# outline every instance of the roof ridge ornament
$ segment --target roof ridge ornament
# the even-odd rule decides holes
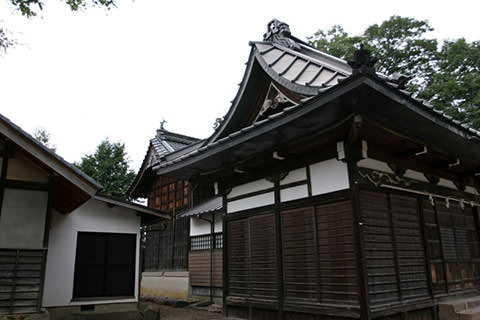
[[[376,57],[371,56],[371,52],[369,50],[365,49],[363,43],[361,43],[359,48],[354,54],[354,59],[347,62],[352,69],[352,74],[362,73],[363,74],[368,74],[376,77],[375,64],[378,60]]]
[[[267,41],[281,45],[297,51],[301,51],[301,47],[291,38],[291,34],[290,30],[289,25],[276,19],[272,19],[267,26],[267,33],[264,34],[264,41]]]
[[[160,120],[160,130],[165,130],[164,128],[164,124],[169,122],[167,121],[166,121],[163,117],[161,122]]]

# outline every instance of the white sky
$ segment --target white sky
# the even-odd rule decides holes
[[[124,142],[134,170],[138,170],[150,141],[163,118],[169,122],[165,125],[166,130],[206,139],[213,131],[212,126],[214,119],[226,113],[242,79],[249,53],[248,40],[261,40],[267,24],[273,17],[289,24],[293,35],[302,39],[320,29],[327,29],[337,23],[351,34],[359,34],[369,25],[382,22],[393,14],[429,20],[435,31],[431,36],[440,39],[454,39],[463,37],[470,41],[480,40],[480,0],[394,1],[319,1],[260,1],[200,1],[118,0],[118,7],[108,11],[92,7],[83,12],[71,13],[65,4],[58,0],[44,0],[45,6],[40,18],[30,20],[12,12],[7,0],[0,0],[0,21],[13,32],[21,44],[0,58],[0,113],[31,134],[37,126],[45,127],[51,135],[51,142],[57,146],[57,153],[70,162],[77,161],[86,153],[91,153],[103,138]]]

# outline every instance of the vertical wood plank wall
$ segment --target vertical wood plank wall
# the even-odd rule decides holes
[[[199,251],[190,251],[189,256],[189,262],[190,282],[192,286],[210,287],[210,250],[201,250]],[[218,288],[222,287],[222,272],[223,256],[222,249],[215,249],[213,252],[213,286]]]
[[[350,201],[284,211],[281,213],[282,221],[282,229],[284,265],[285,296],[286,300],[305,302],[307,300],[313,303],[343,303],[358,305],[358,291],[355,255],[353,239],[353,224]]]
[[[188,242],[189,240],[188,231],[190,227],[188,218],[176,219],[175,223],[169,222],[165,225],[161,222],[148,227],[145,231],[146,235],[144,271],[174,271],[186,270],[188,266]]]
[[[379,307],[383,305],[420,300],[442,294],[479,288],[480,282],[479,237],[475,221],[474,209],[467,205],[462,206],[457,202],[452,201],[447,205],[444,200],[437,199],[432,202],[430,200],[409,195],[402,195],[391,192],[382,192],[361,190],[360,199],[363,222],[363,230],[366,246],[369,297],[373,307]]]
[[[39,312],[43,285],[42,286],[45,264],[46,250],[0,249],[0,318],[2,314],[21,313],[30,313]]]
[[[280,208],[280,227],[276,226],[274,213],[256,210],[241,213],[237,219],[233,213],[225,222],[227,234],[226,249],[227,258],[225,285],[227,317],[246,319],[347,319],[359,318],[359,298],[360,292],[354,241],[352,202],[343,198],[331,199],[326,203],[297,201],[297,207],[290,205],[287,210]],[[359,188],[359,204],[368,287],[367,291],[373,319],[403,319],[408,312],[408,319],[435,319],[434,298],[442,295],[480,288],[480,251],[478,225],[474,208],[452,201],[448,204],[442,199],[431,201],[427,198],[400,192]],[[278,279],[276,259],[277,255],[275,241],[277,232],[281,232],[282,278]],[[283,281],[283,292],[279,295],[277,283]]]

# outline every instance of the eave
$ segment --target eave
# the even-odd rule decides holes
[[[29,158],[56,177],[56,185],[53,197],[53,208],[62,213],[69,213],[79,206],[100,190],[102,186],[91,178],[39,142],[8,119],[0,114],[0,134],[11,142],[23,153]]]
[[[208,144],[193,152],[155,167],[157,174],[179,176],[184,179],[206,179],[209,172],[213,172],[220,167],[229,166],[235,163],[239,163],[261,152],[272,150],[301,137],[305,135],[324,130],[330,130],[357,114],[396,134],[412,140],[454,157],[458,157],[475,164],[480,158],[480,147],[477,141],[478,137],[477,133],[454,123],[423,104],[377,78],[361,74],[357,74],[313,98],[308,99],[295,107],[288,108],[264,120],[242,129],[212,143]]]
[[[169,214],[132,202],[117,197],[106,195],[107,194],[97,193],[92,199],[106,203],[110,206],[117,206],[135,211],[137,215],[141,217],[142,223],[143,225],[152,221],[157,221],[160,219],[171,220],[171,216]]]

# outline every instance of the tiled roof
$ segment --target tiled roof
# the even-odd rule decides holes
[[[336,85],[339,79],[343,79],[351,74],[351,69],[346,62],[342,60],[307,46],[300,44],[301,50],[296,51],[271,42],[251,42],[258,53],[257,58],[264,60],[265,64],[281,77],[292,83],[303,86],[321,88]]]
[[[188,146],[200,141],[199,139],[167,131],[167,130],[161,128],[158,129],[154,138],[150,140],[150,143],[141,166],[137,175],[127,191],[127,195],[131,196],[135,193],[137,188],[142,182],[145,172],[153,166],[159,163],[163,157],[171,153],[184,149]]]
[[[156,153],[157,153],[156,157],[161,157],[172,152],[179,150],[195,142],[199,141],[199,139],[179,134],[170,132],[164,129],[158,129],[156,136],[152,139],[150,141],[155,149]]]
[[[251,125],[220,139],[196,149],[177,158],[174,158],[168,161],[165,161],[156,166],[154,169],[162,169],[194,157],[207,151],[208,150],[216,148],[252,131],[264,126],[271,122],[279,120],[287,116],[291,113],[303,107],[316,98],[322,96],[320,93],[317,97],[309,97],[302,100],[300,104],[294,106],[288,107],[277,113],[272,115],[265,119],[256,122]],[[441,111],[436,109],[425,100],[412,98],[414,100],[420,104],[420,107],[433,113],[441,117],[452,124],[460,130],[464,132],[467,131],[469,135],[472,135],[480,141],[480,131],[474,129],[465,124],[455,120]],[[393,89],[398,90],[399,93],[403,94],[411,98],[410,92],[399,90],[393,85]],[[386,81],[378,79],[378,81],[382,82],[391,87],[392,87],[392,84]]]
[[[216,140],[217,131],[203,147],[190,151],[175,158],[171,157],[154,168],[162,169],[197,156],[209,150],[224,144],[238,137],[246,134],[273,121],[278,120],[299,109],[309,104],[311,100],[322,96],[342,82],[355,77],[352,73],[352,69],[346,61],[332,56],[314,48],[293,37],[289,38],[297,43],[294,47],[283,45],[282,41],[271,41],[251,42],[253,57],[258,61],[265,72],[274,80],[289,89],[304,96],[301,103],[284,109],[266,118]],[[476,142],[480,142],[480,131],[470,127],[467,123],[463,123],[447,115],[443,111],[436,109],[427,101],[413,97],[411,92],[403,90],[396,76],[389,77],[376,73],[373,78],[386,86],[395,90],[397,95],[407,101],[411,99],[415,101],[418,108],[446,122],[470,139],[475,138]],[[239,94],[245,90],[245,84],[242,80]],[[237,96],[232,104],[232,108],[236,107],[235,103],[239,100]],[[246,66],[251,65],[253,60],[251,58]]]

